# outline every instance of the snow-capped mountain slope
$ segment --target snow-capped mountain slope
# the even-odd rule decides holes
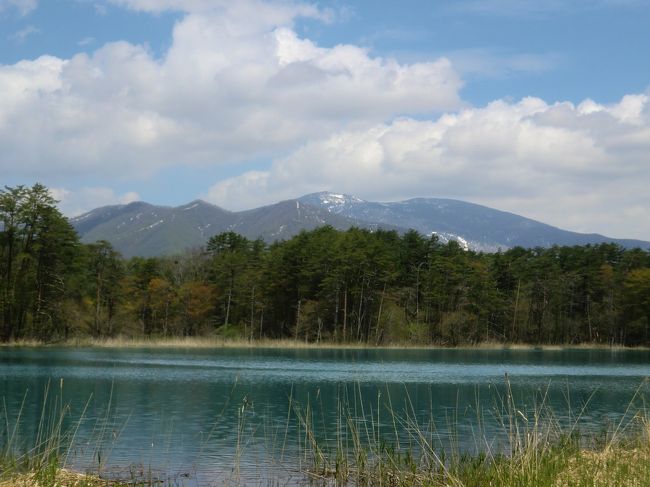
[[[650,243],[636,240],[613,239],[597,234],[582,234],[564,230],[520,216],[479,205],[456,200],[431,198],[416,198],[398,202],[375,202],[365,201],[354,196],[323,192],[302,196],[300,200],[341,216],[382,225],[392,225],[416,230],[425,235],[437,234],[442,241],[457,240],[462,246],[476,250],[491,251],[519,246],[528,247],[546,247],[554,245],[583,245],[589,243],[615,242],[627,247],[635,247],[650,248]]]
[[[330,212],[325,209],[295,200],[288,200],[271,205],[241,212],[230,212],[216,206],[198,200],[179,207],[156,206],[141,202],[99,208],[70,220],[84,242],[90,243],[100,240],[107,240],[126,257],[168,255],[204,245],[210,237],[222,232],[233,231],[252,239],[261,238],[268,242],[290,238],[303,230],[310,230],[326,224],[342,230],[355,226],[374,229],[378,226]]]
[[[84,242],[107,240],[126,257],[168,255],[204,245],[211,236],[226,231],[234,231],[252,239],[261,238],[268,242],[290,238],[303,230],[310,230],[326,224],[341,230],[355,226],[373,230],[379,228],[404,232],[411,228],[425,235],[437,234],[441,241],[457,240],[465,249],[492,251],[518,246],[529,247],[559,245],[580,245],[591,243],[614,242],[624,246],[650,249],[650,242],[611,239],[597,234],[581,234],[563,230],[513,214],[492,209],[484,206],[448,199],[418,198],[400,202],[369,202],[353,196],[334,193],[314,193],[300,198],[241,212],[231,212],[199,200],[177,207],[154,206],[143,202],[99,208],[70,220]]]
[[[299,201],[310,205],[327,209],[329,212],[339,214],[344,214],[350,210],[355,205],[367,204],[368,202],[354,196],[348,195],[325,192],[320,192],[303,196],[299,198]]]

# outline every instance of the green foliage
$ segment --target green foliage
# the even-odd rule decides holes
[[[27,337],[46,339],[67,334],[64,300],[69,289],[68,282],[79,250],[77,236],[68,222],[56,209],[54,200],[44,186],[36,184],[31,188],[19,187],[0,190],[0,221],[2,228],[0,235],[0,339],[5,340]]]
[[[446,244],[411,231],[403,235],[390,231],[352,228],[344,232],[325,226],[269,246],[229,231],[212,237],[203,251],[193,251],[174,257],[125,260],[105,241],[82,246],[44,186],[28,188],[22,186],[0,190],[0,340],[31,338],[50,340],[80,336],[189,336],[219,333],[247,338],[291,338],[302,341],[330,341],[379,344],[400,343],[436,343],[453,345],[486,341],[567,344],[584,342],[631,345],[650,344],[650,253],[639,249],[626,250],[614,244],[526,249],[520,247],[489,255],[465,250],[453,241]]]
[[[117,309],[123,297],[122,288],[122,282],[125,276],[124,264],[120,256],[107,241],[99,241],[94,244],[86,245],[85,264],[87,272],[86,281],[90,285],[86,290],[92,298],[94,306],[93,333],[96,337],[111,336],[114,332],[114,322]]]

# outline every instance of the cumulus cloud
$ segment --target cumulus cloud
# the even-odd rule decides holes
[[[117,194],[113,189],[105,187],[87,187],[75,190],[71,190],[61,187],[50,188],[51,195],[59,202],[57,205],[62,213],[68,217],[77,216],[92,209],[102,206],[117,204],[125,204],[140,200],[138,193],[134,192],[128,192],[121,194]]]
[[[460,198],[515,212],[578,231],[598,231],[615,236],[630,236],[630,223],[650,207],[650,199],[646,189],[650,184],[648,155],[650,151],[650,103],[647,94],[625,96],[619,103],[605,106],[588,100],[576,106],[570,103],[548,104],[537,98],[527,98],[518,102],[496,101],[482,108],[469,108],[428,121],[402,118],[360,130],[346,130],[304,145],[287,157],[278,158],[268,171],[254,171],[217,183],[206,195],[214,203],[231,208],[236,201],[241,207],[254,206],[325,189],[352,193],[368,199],[395,200],[419,195]],[[633,232],[639,237],[650,235],[650,221],[640,217]]]
[[[411,64],[378,57],[357,45],[322,46],[298,34],[293,24],[301,17],[332,21],[332,13],[310,4],[287,1],[237,0],[106,0],[98,4],[100,13],[109,4],[149,13],[176,11],[182,15],[175,25],[168,51],[158,57],[145,46],[120,41],[66,59],[50,56],[0,66],[0,174],[10,174],[14,180],[60,181],[80,175],[103,186],[159,174],[163,168],[184,166],[199,171],[201,167],[273,159],[270,169],[253,171],[216,183],[206,194],[211,201],[236,210],[326,189],[353,193],[369,199],[400,199],[417,195],[457,197],[524,214],[575,230],[596,230],[616,236],[650,236],[650,224],[644,216],[649,204],[646,188],[650,182],[647,160],[650,147],[650,105],[647,94],[632,94],[609,106],[588,99],[577,105],[528,98],[518,102],[496,101],[480,109],[465,106],[459,96],[462,84],[457,67],[445,57]],[[500,62],[479,63],[485,52],[465,52],[463,72],[498,76],[514,71],[541,72],[558,60],[554,57],[511,57]],[[122,195],[106,187],[75,190],[57,189],[65,214],[73,215],[97,206],[138,198],[135,194]],[[25,15],[38,6],[36,0],[0,0],[0,13],[11,9]]]
[[[176,164],[195,166],[243,161],[283,153],[308,140],[348,127],[365,126],[398,116],[419,114],[458,107],[461,81],[447,59],[410,64],[379,58],[356,46],[346,45],[325,48],[297,35],[291,25],[298,16],[320,17],[321,12],[311,5],[248,0],[235,2],[122,0],[119,4],[150,11],[184,5],[189,12],[174,27],[171,48],[159,59],[145,47],[124,42],[109,43],[89,55],[81,53],[67,60],[49,56],[0,67],[0,145],[0,171],[11,170],[16,177],[71,175],[87,170],[99,177],[146,177],[163,167]]]

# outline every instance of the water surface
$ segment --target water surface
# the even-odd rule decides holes
[[[70,408],[65,426],[78,428],[70,458],[71,466],[80,469],[95,468],[101,460],[104,475],[120,475],[140,469],[182,485],[214,485],[235,478],[262,483],[273,477],[290,483],[304,465],[304,433],[295,416],[309,408],[318,441],[333,441],[342,416],[365,417],[367,422],[356,424],[368,437],[378,435],[395,442],[394,416],[402,420],[401,445],[408,445],[408,427],[418,426],[434,434],[441,447],[453,445],[472,452],[488,444],[493,448],[503,448],[504,430],[499,423],[506,394],[506,373],[511,386],[515,405],[531,419],[542,404],[551,407],[559,421],[573,425],[580,414],[579,428],[598,431],[619,421],[633,398],[640,403],[646,392],[645,379],[650,373],[650,351],[594,350],[486,350],[216,349],[138,349],[0,348],[0,396],[5,402],[10,424],[15,424],[20,411],[20,437],[25,449],[34,439],[47,392],[50,398],[61,395]]]

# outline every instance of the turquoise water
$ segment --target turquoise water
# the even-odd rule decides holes
[[[290,483],[304,465],[304,437],[294,412],[312,409],[315,433],[321,442],[334,440],[342,404],[357,418],[367,418],[357,426],[368,438],[377,434],[391,442],[396,439],[389,407],[398,418],[416,420],[422,429],[432,431],[441,449],[456,445],[460,450],[475,451],[490,443],[491,448],[502,448],[505,440],[499,401],[506,396],[505,377],[507,373],[516,405],[527,418],[543,402],[551,407],[560,423],[575,424],[575,417],[584,409],[577,424],[581,429],[599,431],[620,421],[634,396],[639,405],[647,393],[645,381],[650,374],[650,351],[568,350],[414,350],[134,349],[4,348],[0,350],[0,397],[4,400],[10,426],[16,423],[20,411],[19,431],[23,449],[33,442],[48,387],[50,398],[61,395],[70,408],[66,425],[73,428],[81,417],[68,464],[76,469],[97,469],[98,460],[102,462],[102,475],[119,477],[142,472],[181,485],[218,485],[227,479],[264,482],[271,478]],[[408,428],[400,428],[401,446],[408,445]]]

